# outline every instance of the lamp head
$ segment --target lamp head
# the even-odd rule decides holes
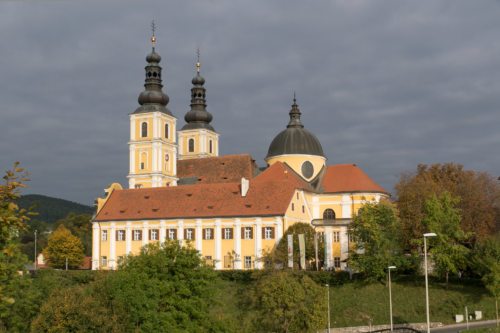
[[[391,269],[396,269],[396,266],[388,266],[389,271]]]
[[[433,237],[437,236],[436,233],[426,233],[422,235],[425,237]]]

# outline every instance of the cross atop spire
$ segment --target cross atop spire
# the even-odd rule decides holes
[[[156,29],[156,25],[153,19],[151,23],[151,28],[152,32],[151,41],[153,49],[155,48],[156,44],[156,38],[155,33]]]
[[[197,51],[197,57],[196,68],[198,74],[200,71],[201,66],[200,59],[200,49],[198,46]]]

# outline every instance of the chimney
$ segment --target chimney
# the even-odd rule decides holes
[[[249,180],[243,177],[241,179],[241,195],[242,197],[246,197],[247,193],[249,189]]]

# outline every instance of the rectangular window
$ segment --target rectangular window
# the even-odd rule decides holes
[[[102,256],[101,259],[101,266],[106,267],[107,267],[107,256]]]
[[[266,239],[274,239],[274,227],[263,227],[263,238]]]
[[[252,260],[251,256],[245,256],[244,259],[244,268],[247,269],[251,269],[252,267]]]
[[[231,228],[223,228],[223,239],[229,240],[227,239],[233,239],[233,229]]]
[[[116,233],[116,240],[119,241],[125,241],[125,230],[117,230]]]
[[[108,231],[106,230],[102,230],[101,233],[101,241],[107,241],[108,235]]]
[[[353,242],[355,242],[355,238],[353,234],[348,234],[348,236],[349,242],[355,243]]]
[[[159,230],[157,229],[151,229],[149,232],[150,236],[149,239],[154,241],[155,240],[159,240]]]
[[[142,231],[140,230],[133,230],[133,239],[134,241],[138,241],[142,240]]]
[[[214,229],[212,228],[204,228],[203,231],[203,239],[206,240],[212,240],[214,237]]]
[[[145,169],[145,164],[146,163],[142,162],[140,164],[140,169],[143,170]]]
[[[246,240],[254,239],[253,238],[253,227],[242,227],[242,238]]]
[[[305,213],[305,207],[306,206],[302,205],[302,213]]]
[[[168,229],[168,239],[171,240],[176,240],[177,238],[177,230],[175,229]]]
[[[340,233],[338,232],[333,232],[333,242],[339,243],[338,242],[340,241]]]
[[[334,257],[334,267],[336,268],[340,268],[340,257]]]
[[[194,240],[195,238],[195,229],[191,228],[188,228],[184,229],[184,238],[187,240]]]

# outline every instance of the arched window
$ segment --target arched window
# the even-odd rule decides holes
[[[189,139],[188,144],[188,151],[190,152],[194,152],[194,139],[190,138],[192,139]]]
[[[147,131],[148,131],[147,126],[148,128],[147,122],[143,122],[141,125],[141,137],[146,137],[148,136]]]
[[[323,219],[326,220],[334,220],[335,218],[335,212],[331,209],[326,209],[323,214]]]
[[[212,153],[213,151],[213,147],[212,140],[209,140],[209,153]]]
[[[169,136],[169,125],[167,122],[165,125],[165,138],[167,138],[168,140]]]

